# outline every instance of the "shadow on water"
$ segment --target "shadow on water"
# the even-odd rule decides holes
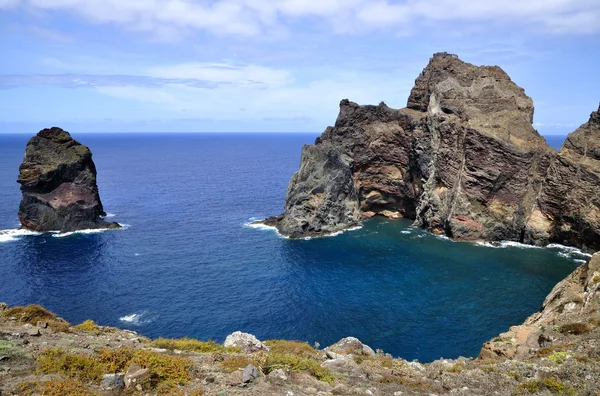
[[[35,236],[28,236],[2,247],[14,249],[13,258],[14,272],[19,273],[20,287],[26,291],[22,299],[26,301],[41,304],[56,312],[71,312],[70,318],[78,318],[77,311],[86,309],[89,317],[89,304],[95,300],[101,300],[103,295],[110,293],[111,287],[109,280],[114,268],[115,261],[111,259],[111,246],[114,242],[114,237],[110,231],[101,233],[77,234],[61,237],[48,233]]]

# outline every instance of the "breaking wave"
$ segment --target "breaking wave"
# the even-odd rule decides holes
[[[17,241],[24,236],[34,236],[41,235],[41,233],[23,229],[11,229],[7,230],[0,230],[0,243],[5,242]]]
[[[157,317],[151,315],[146,311],[139,313],[133,313],[119,318],[119,321],[133,325],[142,325],[150,323],[154,321]]]

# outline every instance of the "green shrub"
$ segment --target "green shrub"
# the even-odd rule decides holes
[[[560,364],[562,363],[566,360],[567,354],[568,356],[567,352],[554,352],[552,355],[548,356],[548,360],[549,359],[555,363]]]
[[[179,356],[172,356],[153,352],[146,350],[140,350],[125,348],[113,349],[103,348],[96,357],[80,354],[75,354],[59,349],[52,349],[42,352],[37,360],[38,372],[46,374],[61,374],[73,379],[83,382],[92,382],[98,384],[105,373],[125,372],[132,363],[137,363],[141,367],[150,369],[150,376],[149,383],[153,389],[166,382],[181,385],[185,385],[191,378],[190,371],[194,362],[187,358]]]
[[[106,372],[104,365],[97,360],[90,356],[81,354],[75,354],[67,352],[61,349],[50,349],[41,353],[37,359],[38,371],[44,374],[61,374],[74,379],[84,382],[93,382],[98,383]]]
[[[555,393],[560,394],[565,394],[570,395],[574,394],[574,390],[568,387],[561,381],[557,379],[551,378],[543,378],[545,379],[532,380],[519,385],[517,389],[517,393],[524,393],[525,391],[531,393],[535,393],[541,390],[548,390]]]
[[[87,320],[78,325],[74,326],[75,329],[93,334],[98,335],[101,333],[99,326],[92,320]]]

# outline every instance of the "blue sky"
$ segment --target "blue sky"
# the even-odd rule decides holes
[[[586,121],[600,100],[600,1],[592,0],[269,0],[0,0],[0,133],[19,132],[33,133],[44,127],[56,125],[74,132],[260,132],[319,132],[336,120],[339,100],[345,97],[362,104],[375,104],[384,101],[391,107],[404,107],[413,82],[434,52],[447,51],[475,64],[499,65],[535,100],[535,127],[543,134],[567,134]]]

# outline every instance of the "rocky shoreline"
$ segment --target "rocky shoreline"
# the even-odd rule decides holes
[[[186,339],[149,339],[132,331],[100,326],[91,321],[73,326],[39,306],[15,307],[0,304],[0,395],[154,395],[161,394],[184,395],[430,395],[511,395],[534,394],[596,395],[600,386],[600,252],[558,284],[547,297],[541,309],[519,325],[484,344],[478,358],[440,359],[430,363],[410,362],[372,349],[351,336],[323,349],[302,342],[281,340],[261,341],[252,335],[240,332],[231,333],[223,344]]]
[[[461,61],[455,54],[436,53],[416,80],[405,109],[393,109],[382,103],[377,106],[362,106],[345,99],[341,101],[339,114],[334,126],[327,128],[314,144],[303,146],[300,168],[291,178],[286,195],[283,214],[265,219],[263,223],[277,228],[282,235],[293,238],[324,236],[357,226],[365,218],[378,215],[394,218],[403,217],[414,220],[414,224],[429,231],[458,240],[511,241],[542,246],[555,243],[582,248],[588,251],[600,251],[600,197],[597,187],[600,183],[600,109],[592,113],[589,120],[569,136],[559,152],[549,147],[532,125],[534,108],[532,99],[498,66],[477,66]]]

